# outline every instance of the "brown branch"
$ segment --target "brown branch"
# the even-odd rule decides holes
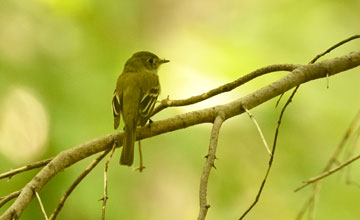
[[[260,76],[264,75],[268,73],[280,71],[292,71],[302,65],[290,64],[276,64],[260,68],[246,75],[241,77],[234,81],[223,85],[217,88],[210,90],[209,91],[186,99],[174,100],[170,100],[168,95],[168,97],[160,102],[160,105],[157,106],[152,114],[153,115],[168,107],[180,106],[184,106],[189,105],[200,102],[222,93],[228,92],[254,79]]]
[[[33,169],[37,168],[42,167],[49,163],[53,158],[49,158],[44,160],[38,161],[36,162],[19,168],[0,174],[0,179],[2,179],[7,177],[11,178],[12,176],[17,174],[23,172]]]
[[[360,35],[355,35],[342,41],[336,44],[329,48],[325,51],[322,53],[318,55],[309,62],[308,64],[313,64],[320,58],[340,46],[355,39],[360,37]],[[326,73],[327,88],[329,88],[329,73]],[[276,104],[276,108],[277,107],[283,95],[282,93],[278,100]]]
[[[289,90],[303,83],[320,78],[326,77],[326,74],[333,75],[351,69],[360,65],[360,51],[356,51],[343,56],[308,65],[300,65],[289,74],[274,82],[250,94],[229,103],[187,113],[163,120],[151,123],[151,130],[148,125],[137,129],[137,140],[143,139],[203,123],[210,123],[214,121],[217,116],[218,112],[224,112],[225,116],[225,120],[240,114],[245,113],[241,106],[245,106],[249,110]],[[37,174],[24,188],[13,204],[0,216],[0,220],[6,220],[11,218],[18,219],[24,210],[34,197],[31,187],[34,186],[38,192],[59,172],[65,168],[91,155],[111,148],[115,139],[119,141],[119,146],[122,144],[123,132],[117,132],[93,140],[62,152],[55,157],[42,169]]]
[[[107,175],[108,167],[113,155],[117,145],[116,142],[117,141],[114,141],[112,149],[110,155],[105,164],[104,169],[104,195],[102,199],[103,200],[102,207],[102,220],[105,220],[105,214],[106,206],[108,198],[108,194],[107,190],[108,188],[107,179]]]
[[[14,192],[13,192],[6,196],[0,197],[0,208],[4,205],[9,201],[14,198],[15,198],[20,194],[21,190],[19,190]]]
[[[314,185],[312,193],[310,197],[298,214],[296,219],[299,220],[301,219],[303,214],[309,206],[310,211],[309,214],[309,219],[311,219],[315,218],[315,213],[314,211],[316,202],[315,199],[317,198],[317,194],[320,189],[320,182],[318,182]],[[352,40],[360,37],[360,35],[355,35],[338,43],[329,48],[322,53],[318,55],[313,59],[309,62],[309,64],[313,64],[320,58],[340,46]],[[326,76],[327,88],[329,88],[329,73],[326,73]],[[325,167],[324,171],[329,170],[331,165],[333,161],[330,160],[328,165],[329,166]],[[276,105],[276,107],[279,101],[280,101],[281,97],[280,97]],[[335,158],[335,155],[332,157]],[[298,89],[299,85],[297,88]]]
[[[275,153],[278,136],[282,118],[287,107],[291,102],[299,86],[297,86],[294,90],[282,109],[278,120],[277,126],[274,137],[273,145],[271,153],[271,156],[268,163],[268,167],[265,175],[261,184],[258,192],[253,203],[250,206],[242,215],[239,219],[240,220],[242,220],[252,209],[257,203],[258,202],[261,195],[263,189],[267,180],[269,173],[271,169]]]
[[[325,51],[322,53],[318,55],[313,59],[309,62],[309,64],[313,64],[314,63],[320,58],[328,53],[329,53],[333,50],[346,43],[358,38],[360,38],[360,35],[355,35],[353,36],[348,38],[336,44],[329,48]],[[329,88],[329,74],[326,75],[326,80],[327,88]]]
[[[66,200],[79,183],[83,180],[92,169],[95,168],[98,163],[107,155],[110,150],[109,149],[105,151],[104,151],[94,160],[91,163],[77,178],[66,191],[65,193],[60,200],[57,206],[49,218],[49,220],[55,220],[57,216],[63,207]]]
[[[314,59],[309,62],[310,64],[314,63],[321,57],[325,55],[340,46],[355,39],[360,38],[360,35],[356,35],[352,36],[336,44],[328,49],[322,53],[316,56]]]
[[[225,119],[224,113],[220,112],[219,112],[214,121],[211,133],[210,142],[209,146],[208,153],[206,156],[206,160],[201,177],[200,182],[199,199],[200,205],[200,209],[199,214],[197,219],[200,220],[204,220],[205,218],[210,205],[207,204],[207,189],[208,181],[211,169],[213,166],[215,169],[214,161],[216,158],[216,151],[218,140],[218,139],[220,128]]]

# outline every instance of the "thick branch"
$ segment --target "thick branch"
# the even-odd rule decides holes
[[[311,80],[333,75],[342,72],[360,65],[360,51],[356,51],[344,56],[327,60],[314,64],[300,66],[290,73],[277,81],[254,92],[242,98],[226,104],[187,113],[163,120],[155,122],[151,124],[151,129],[147,126],[137,129],[137,138],[142,139],[203,123],[210,123],[214,121],[218,112],[224,112],[225,116],[225,120],[243,113],[243,106],[249,110],[287,91],[296,86]],[[34,196],[32,188],[39,192],[50,179],[65,168],[91,155],[112,147],[113,142],[115,138],[119,140],[120,144],[123,136],[123,132],[117,132],[93,140],[60,153],[39,172],[23,189],[19,196],[0,218],[0,220],[11,219],[10,217],[19,218],[22,213]]]

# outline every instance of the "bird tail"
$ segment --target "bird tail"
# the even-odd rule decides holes
[[[132,128],[132,126],[125,126],[125,132],[123,142],[123,148],[120,159],[120,164],[123,165],[131,166],[133,164],[134,156],[134,147],[136,135],[135,133],[136,131],[136,125],[135,128]]]

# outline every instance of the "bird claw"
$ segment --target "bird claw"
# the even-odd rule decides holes
[[[147,167],[141,165],[141,166],[138,167],[133,170],[135,171],[139,171],[141,173],[143,170],[144,169]]]

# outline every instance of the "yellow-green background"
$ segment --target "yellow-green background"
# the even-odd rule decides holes
[[[87,141],[113,132],[112,125],[111,99],[116,80],[127,58],[138,50],[148,50],[172,61],[160,69],[162,92],[159,98],[187,98],[235,79],[259,67],[277,63],[306,63],[316,55],[337,42],[359,32],[360,0],[335,1],[237,0],[224,1],[124,0],[119,1],[101,0],[1,0],[0,5],[0,130],[0,172],[48,157]],[[326,90],[326,80],[322,79],[303,85],[286,112],[281,129],[273,168],[259,203],[246,219],[293,219],[310,193],[309,188],[297,193],[292,192],[304,180],[319,173],[338,144],[351,120],[360,107],[360,68],[330,78],[330,88]],[[198,193],[199,181],[208,147],[211,125],[200,125],[159,136],[143,141],[146,170],[141,175],[130,168],[118,166],[119,150],[115,153],[108,172],[109,196],[106,219],[140,219],[155,220],[168,219],[179,220],[196,218],[199,210]],[[209,220],[237,219],[253,200],[266,169],[268,157],[254,125],[245,114],[225,121],[220,133],[216,165],[217,169],[212,171],[208,185]],[[317,219],[360,219],[359,187],[344,184],[344,174],[329,177],[324,183],[316,209]],[[58,219],[100,219],[103,190],[103,175],[104,161],[71,193]],[[47,184],[39,194],[49,215],[66,189],[94,157],[91,157],[61,172]],[[156,116],[154,120],[163,119],[196,109],[228,102],[251,92],[281,77],[284,73],[274,73],[256,80],[241,88],[194,106],[167,109]],[[272,100],[252,110],[268,141],[272,142],[279,110],[274,108],[276,100]],[[15,176],[9,181],[0,179],[0,197],[19,189],[36,174],[36,170]],[[22,219],[43,219],[38,203],[34,200],[23,214]],[[359,39],[333,52],[326,58],[338,56],[360,48]],[[355,163],[352,170],[353,181],[359,181],[359,166]],[[27,146],[33,147],[28,153]]]

